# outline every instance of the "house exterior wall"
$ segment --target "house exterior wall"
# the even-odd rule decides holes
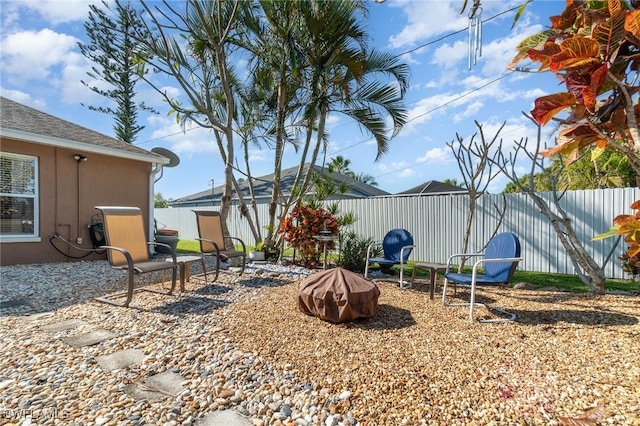
[[[57,232],[65,239],[75,244],[78,238],[82,238],[82,244],[77,244],[83,248],[93,248],[87,224],[97,212],[94,207],[98,205],[115,205],[140,207],[147,222],[149,215],[150,190],[149,178],[152,167],[151,163],[62,148],[7,139],[0,140],[1,152],[34,156],[38,158],[39,230],[39,241],[22,242],[4,241],[0,243],[0,265],[26,264],[71,261],[86,253],[74,249],[59,239],[54,239],[54,243],[64,254],[57,252],[49,240]],[[84,260],[106,259],[106,254],[91,254]],[[86,157],[87,161],[78,161],[73,157],[78,154]]]

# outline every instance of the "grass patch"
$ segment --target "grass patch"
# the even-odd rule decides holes
[[[179,239],[176,249],[176,252],[182,254],[187,254],[200,253],[200,242],[196,240],[185,240]],[[293,255],[293,249],[285,249],[284,256],[289,256],[289,257]],[[246,248],[248,252],[255,249],[255,246],[247,245]],[[236,250],[240,250],[243,248],[239,245],[235,245]]]
[[[531,284],[534,288],[555,287],[559,289],[578,292],[588,292],[591,290],[575,275],[570,275],[523,271],[518,270],[515,272],[512,283],[525,282]],[[605,284],[606,291],[620,291],[633,292],[638,291],[636,284],[630,279],[608,279]],[[196,253],[200,252],[199,242],[195,240],[179,240],[176,251],[181,254]],[[410,261],[405,267],[405,276],[410,277],[413,272],[415,262]],[[419,277],[424,277],[428,276],[428,272],[420,269],[415,274]],[[285,256],[293,256],[293,249],[286,249]],[[466,267],[465,272],[471,273],[471,267]],[[247,246],[247,250],[251,250],[252,246]],[[333,253],[328,256],[332,257],[337,254]]]
[[[536,289],[548,287],[555,287],[563,290],[579,292],[590,292],[590,288],[582,282],[577,275],[569,275],[516,270],[511,283],[516,283],[523,282],[531,284]],[[606,291],[619,291],[634,292],[638,291],[636,284],[630,279],[607,279],[605,285]],[[410,261],[405,268],[405,274],[409,276],[413,273],[413,266],[415,262]],[[415,276],[428,276],[428,272],[424,270],[418,269]],[[463,272],[472,273],[472,267],[465,267]]]
[[[179,239],[176,249],[176,252],[181,254],[192,253],[200,253],[200,242],[195,240],[187,240]]]

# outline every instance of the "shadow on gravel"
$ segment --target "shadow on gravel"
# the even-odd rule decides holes
[[[189,296],[177,301],[166,304],[149,310],[149,311],[167,315],[178,316],[193,314],[205,315],[213,311],[224,307],[230,304],[229,302],[206,297],[197,297]]]
[[[540,310],[536,311],[518,310],[506,308],[510,312],[517,314],[517,323],[535,325],[546,324],[567,323],[588,325],[603,326],[634,325],[638,323],[638,318],[628,315],[596,310],[564,310],[560,308],[556,310]]]
[[[251,288],[274,287],[278,287],[288,285],[293,281],[290,279],[285,279],[273,277],[264,276],[259,278],[254,277],[246,278],[240,278],[235,285],[240,285]]]
[[[220,295],[232,291],[232,288],[225,286],[218,285],[214,284],[208,284],[201,287],[192,292],[196,294],[207,295]]]
[[[385,304],[379,305],[377,314],[372,318],[356,321],[350,324],[354,327],[366,330],[392,330],[405,328],[416,324],[416,322],[409,310]]]

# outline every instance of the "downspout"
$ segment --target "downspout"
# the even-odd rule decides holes
[[[153,163],[153,167],[149,175],[149,210],[149,224],[148,222],[149,240],[151,241],[155,240],[154,210],[155,183],[162,177],[163,167],[162,163]],[[155,254],[155,245],[150,247],[151,254]],[[159,177],[155,177],[159,174]]]

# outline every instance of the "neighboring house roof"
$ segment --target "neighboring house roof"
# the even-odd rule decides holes
[[[338,195],[336,198],[359,198],[377,196],[389,195],[389,193],[380,189],[339,173],[333,173],[332,176],[335,183],[339,185],[345,183],[349,189],[347,193]],[[182,205],[192,205],[196,203],[209,203],[213,201],[220,202],[224,187],[222,184],[213,188],[173,200],[169,203],[173,206],[178,207]],[[274,178],[274,174],[270,174],[253,179],[253,187],[256,200],[266,200],[270,198],[272,193],[272,183]],[[282,192],[286,195],[290,194],[292,187],[293,187],[298,167],[296,166],[281,171],[280,183]],[[249,186],[247,181],[238,183],[241,189],[244,197],[249,197]],[[313,166],[314,171],[318,173],[327,174],[327,169],[319,166]],[[303,177],[307,173],[309,165],[306,165],[303,173]]]
[[[6,98],[0,96],[0,136],[8,138],[27,142],[79,150],[112,156],[131,159],[153,163],[168,164],[170,160],[165,157],[72,123],[37,110]]]
[[[450,184],[432,180],[421,184],[408,190],[401,192],[395,195],[431,195],[454,194],[467,193],[467,189]]]

